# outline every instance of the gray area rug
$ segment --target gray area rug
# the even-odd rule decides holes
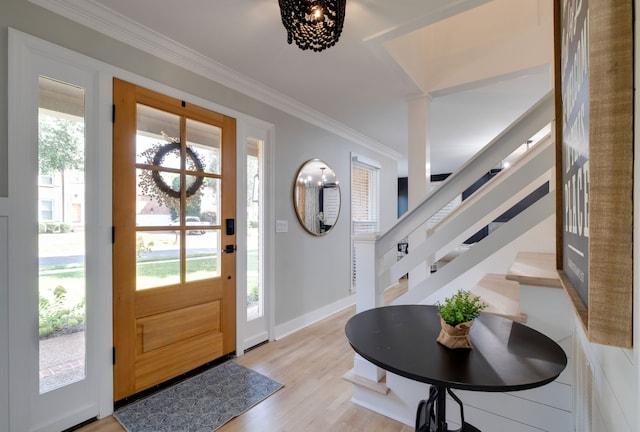
[[[114,416],[128,432],[212,432],[283,387],[280,383],[232,361],[228,361],[214,368],[197,375],[155,394],[125,406],[115,411]]]

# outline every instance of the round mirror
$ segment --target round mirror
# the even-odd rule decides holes
[[[297,173],[294,185],[294,204],[297,216],[302,226],[310,233],[317,236],[324,235],[330,231],[337,221],[340,210],[340,193],[339,182],[334,172],[325,162],[318,159],[313,159],[304,163]]]

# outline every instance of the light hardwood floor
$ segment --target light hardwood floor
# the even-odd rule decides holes
[[[413,428],[351,403],[352,385],[341,378],[353,367],[354,354],[343,332],[346,322],[355,312],[355,307],[350,307],[300,331],[276,341],[265,344],[235,359],[236,362],[261,373],[283,384],[283,388],[244,414],[234,419],[218,430],[222,432],[262,431],[267,432],[336,431],[340,432],[361,431],[392,432],[410,432]],[[114,418],[110,416],[81,428],[79,432],[120,432],[125,431]],[[400,283],[384,292],[386,304],[406,290],[406,280],[402,279]]]

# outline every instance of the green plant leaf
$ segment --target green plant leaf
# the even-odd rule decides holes
[[[448,324],[454,326],[461,323],[473,320],[478,317],[481,311],[488,306],[480,300],[479,296],[472,297],[470,291],[460,290],[452,296],[445,299],[443,303],[437,302],[435,305],[441,318]]]

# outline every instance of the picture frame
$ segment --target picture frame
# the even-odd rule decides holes
[[[628,348],[632,347],[633,289],[633,13],[633,0],[555,0],[555,59],[556,117],[556,254],[558,274],[589,340],[596,343]]]

